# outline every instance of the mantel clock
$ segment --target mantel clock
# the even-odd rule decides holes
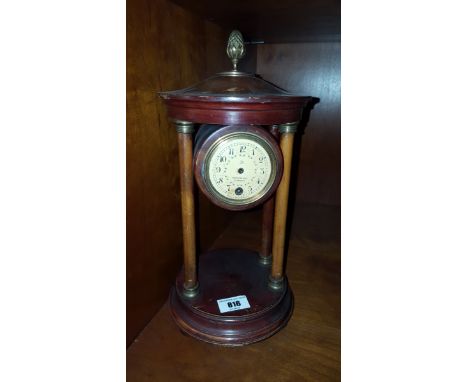
[[[294,136],[304,107],[311,97],[290,94],[255,75],[239,71],[236,66],[245,53],[243,38],[239,31],[233,31],[228,39],[227,53],[233,64],[233,69],[213,76],[190,88],[162,93],[169,116],[174,122],[178,134],[183,234],[184,265],[170,294],[171,311],[176,323],[182,331],[200,340],[216,344],[235,346],[244,345],[262,340],[272,335],[285,326],[292,313],[293,297],[283,269],[287,209]],[[194,178],[199,188],[211,202],[222,208],[234,211],[244,210],[261,205],[263,210],[262,235],[262,249],[260,253],[242,248],[242,242],[239,249],[217,249],[197,256],[195,243]]]

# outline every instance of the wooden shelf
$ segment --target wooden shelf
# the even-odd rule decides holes
[[[265,341],[240,348],[227,348],[204,343],[182,334],[172,320],[167,302],[160,310],[129,349],[127,355],[127,381],[225,381],[338,381],[340,377],[340,244],[339,240],[340,210],[336,207],[298,205],[294,213],[287,263],[287,273],[295,298],[294,314],[285,329]],[[247,248],[259,250],[261,242],[260,237],[261,212],[257,210],[237,214],[233,222],[214,244],[216,248],[237,246],[240,241]]]

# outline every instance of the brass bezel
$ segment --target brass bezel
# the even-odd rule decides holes
[[[254,133],[242,131],[243,132],[233,132],[225,135],[217,139],[210,147],[207,152],[206,157],[201,172],[202,177],[206,185],[207,190],[216,198],[229,205],[234,206],[244,206],[256,202],[269,192],[274,183],[277,175],[278,163],[278,159],[275,157],[273,149],[268,141],[254,134]],[[271,173],[269,179],[262,192],[257,194],[257,195],[246,199],[238,200],[228,198],[218,192],[214,187],[209,177],[209,172],[208,170],[213,154],[218,146],[228,140],[235,139],[239,139],[239,137],[256,141],[260,145],[264,148],[270,158],[271,168]]]

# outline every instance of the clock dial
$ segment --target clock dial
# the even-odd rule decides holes
[[[253,139],[232,137],[234,138],[227,139],[216,147],[211,154],[208,169],[208,179],[213,189],[225,198],[240,201],[251,199],[256,197],[265,193],[265,189],[271,185],[272,169],[272,161],[269,154],[263,145],[258,141]]]
[[[225,126],[209,125],[202,125],[196,138],[196,142],[194,151],[195,167],[194,171],[197,182],[203,193],[214,203],[221,207],[232,210],[241,210],[251,208],[266,201],[275,191],[282,176],[283,162],[281,151],[274,137],[264,129],[256,126],[236,125]]]

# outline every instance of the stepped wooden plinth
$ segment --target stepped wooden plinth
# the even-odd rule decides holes
[[[199,291],[196,297],[189,298],[184,296],[183,291],[184,274],[182,269],[177,278],[175,287],[172,288],[170,299],[171,311],[176,323],[183,332],[202,341],[220,345],[237,346],[258,342],[271,336],[286,325],[293,311],[293,297],[286,278],[282,290],[273,290],[268,285],[268,280],[270,273],[270,267],[263,265],[259,262],[259,254],[253,251],[238,249],[224,249],[207,252],[199,256]],[[249,308],[221,314],[216,300],[245,294],[251,307]]]

